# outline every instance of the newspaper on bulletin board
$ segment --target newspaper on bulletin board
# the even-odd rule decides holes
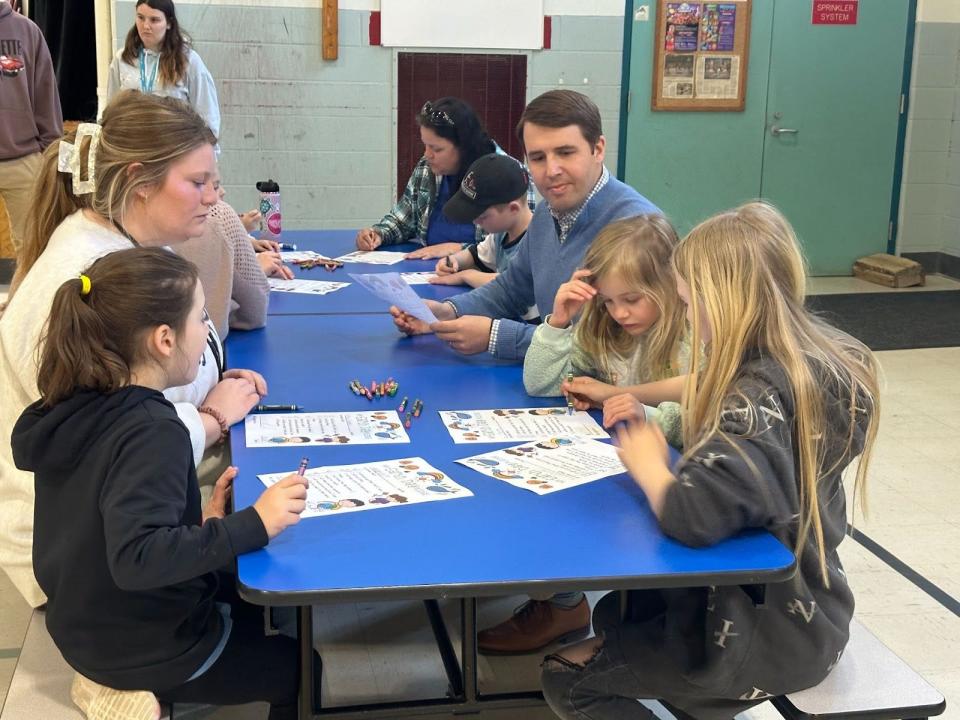
[[[751,0],[729,0],[725,2],[680,2],[657,0],[652,109],[675,111],[740,111],[744,110],[750,26]]]

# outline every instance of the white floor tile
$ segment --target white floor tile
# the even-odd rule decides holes
[[[960,289],[960,281],[949,277],[937,274],[927,275],[926,285],[893,289],[851,276],[829,277],[813,277],[808,279],[807,290],[808,294],[845,294],[852,293],[917,292]]]

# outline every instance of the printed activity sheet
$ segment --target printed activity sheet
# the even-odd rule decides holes
[[[463,487],[419,457],[412,457],[395,460],[349,465],[319,467],[306,470],[305,475],[309,482],[306,505],[302,518],[334,515],[401,505],[469,497],[474,493]],[[267,488],[290,474],[290,472],[257,475]]]
[[[504,481],[519,488],[543,495],[625,472],[616,450],[612,445],[592,439],[566,436],[551,438],[461,459],[457,462],[481,473]]]
[[[328,281],[323,281],[300,279],[267,278],[271,292],[279,292],[300,294],[324,295],[338,290],[349,285],[351,283]]]
[[[389,304],[396,306],[405,312],[428,324],[436,323],[437,319],[425,303],[407,283],[399,273],[393,272],[385,273],[361,274],[350,274],[350,277],[359,283],[377,297]]]
[[[277,413],[248,415],[245,421],[246,447],[272,447],[288,445],[304,445],[410,443],[396,410],[374,410],[357,412]]]
[[[534,441],[547,438],[564,437],[608,438],[609,436],[586,411],[579,411],[569,414],[567,407],[544,407],[534,408],[452,411],[439,411],[442,421],[455,443],[499,442],[516,441]]]
[[[376,250],[372,251],[362,251],[358,250],[336,258],[338,260],[345,263],[358,263],[390,265],[398,263],[405,259],[405,253],[401,252],[385,251]]]
[[[401,277],[410,285],[425,284],[430,284],[430,280],[436,276],[436,273],[432,271],[426,271],[424,272],[407,272],[401,273]]]

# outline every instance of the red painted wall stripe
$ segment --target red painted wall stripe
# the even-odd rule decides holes
[[[377,46],[381,45],[381,15],[380,11],[371,11],[369,25],[369,44],[372,46]]]
[[[552,23],[552,16],[544,16],[543,21],[543,49],[551,49]]]

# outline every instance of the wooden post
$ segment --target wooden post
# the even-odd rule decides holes
[[[322,58],[325,60],[336,60],[338,57],[338,0],[322,0]]]

